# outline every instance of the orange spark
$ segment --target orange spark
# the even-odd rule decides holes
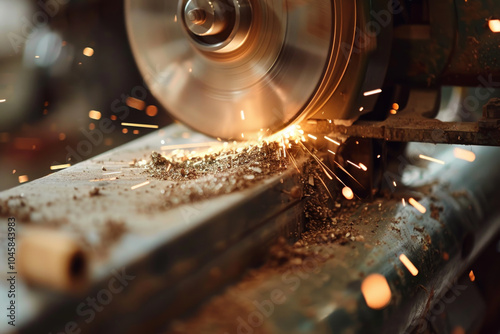
[[[345,198],[349,200],[352,200],[354,198],[354,194],[351,188],[347,187],[345,187],[342,189],[342,193]]]
[[[455,148],[454,151],[454,156],[458,159],[464,160],[470,162],[471,162],[475,161],[476,157],[476,155],[471,151],[459,148]]]
[[[71,166],[71,164],[62,164],[60,165],[56,165],[50,166],[50,169],[53,170],[58,170],[67,168]]]
[[[132,186],[131,189],[134,190],[138,188],[142,187],[149,184],[151,182],[149,181],[145,181],[147,182],[143,182],[143,183]]]
[[[136,127],[147,128],[151,128],[156,129],[160,126],[156,125],[145,124],[133,123],[121,123],[122,126]]]
[[[145,106],[145,102],[136,98],[132,97],[128,97],[126,100],[126,104],[130,107],[139,110],[144,110]]]
[[[376,89],[374,90],[365,92],[364,95],[365,97],[378,94],[382,93],[382,89]]]
[[[430,157],[420,154],[419,157],[420,158],[424,160],[425,160],[436,163],[443,165],[445,165],[445,162],[441,160]]]
[[[405,254],[401,254],[399,257],[400,260],[405,266],[408,270],[413,276],[417,276],[418,274],[418,270],[414,265],[408,258]]]
[[[158,108],[157,107],[153,105],[149,105],[146,109],[146,114],[151,117],[152,117],[156,116],[158,112]]]
[[[410,206],[411,205],[416,209],[423,214],[426,213],[427,209],[421,204],[413,198],[410,198],[408,202],[409,202]]]
[[[29,179],[27,175],[22,175],[18,177],[18,179],[19,183],[23,183],[29,181]]]
[[[324,136],[325,139],[339,146],[340,146],[340,143],[334,140],[327,136]]]
[[[469,277],[472,283],[473,282],[475,281],[475,275],[472,269],[469,274]]]
[[[500,33],[500,20],[498,19],[491,19],[493,20],[489,20],[489,27],[492,32],[496,33]]]
[[[383,275],[377,274],[371,274],[364,279],[361,286],[361,290],[364,298],[368,307],[372,308],[377,310],[382,309],[388,305],[391,299],[392,295],[390,287],[386,279]]]
[[[360,163],[359,162],[359,166],[363,171],[367,171],[368,169],[364,164]]]
[[[244,110],[241,110],[241,119],[244,120],[245,120],[245,115]]]
[[[314,140],[317,140],[317,137],[313,135],[309,134],[308,133],[308,137]]]
[[[89,110],[89,118],[96,120],[97,120],[101,119],[101,115],[102,116],[100,112],[95,110],[91,110],[90,112]]]
[[[86,47],[85,49],[84,47],[83,54],[88,57],[92,57],[94,53],[94,50],[92,48],[88,47]]]

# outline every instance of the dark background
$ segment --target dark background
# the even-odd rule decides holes
[[[146,88],[136,66],[128,43],[124,15],[123,0],[45,0],[41,2],[21,0],[0,0],[0,101],[6,99],[0,106],[0,190],[8,189],[19,184],[19,176],[26,175],[30,181],[51,173],[50,166],[68,163],[75,164],[155,130],[142,128],[135,134],[132,128],[128,128],[128,133],[124,133],[120,122],[155,124],[161,127],[172,122],[166,113]],[[146,107],[152,105],[158,108],[156,116],[147,116]],[[101,114],[101,120],[89,118],[89,110],[98,110]],[[144,100],[145,104],[126,102],[129,96]],[[82,53],[86,47],[92,48],[95,52],[90,58]]]

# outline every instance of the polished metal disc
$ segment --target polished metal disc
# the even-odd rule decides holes
[[[212,136],[228,139],[249,138],[278,131],[322,105],[342,76],[349,60],[349,54],[341,53],[341,42],[352,45],[355,23],[355,5],[341,9],[347,1],[322,0],[127,0],[126,7],[128,31],[135,58],[148,86],[156,97],[175,118],[199,131]],[[347,9],[350,15],[347,19],[343,14]]]

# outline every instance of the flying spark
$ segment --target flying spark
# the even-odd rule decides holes
[[[410,205],[411,205],[416,209],[423,214],[426,213],[427,209],[421,204],[413,198],[410,198],[408,201]]]
[[[94,53],[94,49],[90,48],[91,47],[86,47],[85,49],[84,47],[83,54],[88,57],[92,57]]]
[[[470,281],[473,282],[475,281],[475,275],[472,269],[469,274]]]
[[[390,302],[392,295],[389,285],[386,278],[382,275],[378,274],[371,274],[364,279],[361,286],[361,290],[364,298],[368,307],[378,310],[383,308],[387,306]]]
[[[364,93],[364,95],[365,97],[374,95],[382,93],[382,89],[375,89],[377,90],[368,91]]]
[[[361,169],[361,167],[354,163],[349,160],[347,160],[348,163],[352,165],[358,169]]]
[[[2,103],[6,102],[6,99],[0,99],[0,103]]]
[[[244,120],[245,120],[245,115],[244,110],[241,110],[241,119]]]
[[[470,162],[471,162],[475,161],[476,157],[476,155],[471,151],[459,148],[455,148],[454,151],[454,156],[458,159],[464,160]]]
[[[327,151],[333,155],[336,155],[336,153],[330,150]]]
[[[445,162],[441,160],[430,157],[420,154],[419,157],[421,159],[436,163],[438,164],[445,165]]]
[[[71,166],[71,164],[62,164],[60,165],[56,165],[50,166],[50,169],[53,170],[58,170],[67,168]]]
[[[121,123],[122,126],[136,127],[145,128],[151,128],[156,129],[160,126],[156,125],[145,124],[133,123]]]
[[[402,198],[402,201],[403,207],[406,207],[406,202],[404,198]]]
[[[334,140],[327,136],[324,136],[325,139],[335,144],[336,145],[340,146],[340,143]]]
[[[27,175],[22,175],[18,177],[19,184],[20,183],[24,183],[28,181],[29,181],[29,179]]]
[[[418,274],[418,270],[414,265],[408,258],[405,254],[401,254],[399,257],[400,260],[408,270],[413,276],[417,276]]]
[[[360,163],[359,162],[359,166],[363,171],[367,171],[368,169],[364,164]]]
[[[107,173],[103,173],[103,175],[108,175],[119,174],[123,172],[109,172]]]
[[[491,31],[495,33],[500,33],[500,20],[498,19],[491,19],[488,24]]]
[[[151,182],[149,181],[145,181],[147,182],[143,182],[143,183],[132,186],[131,189],[134,190],[141,187],[148,185]]]
[[[308,137],[314,140],[317,140],[317,137],[313,135],[309,134],[308,133]]]
[[[101,118],[101,112],[95,110],[91,110],[90,112],[89,110],[89,118],[96,120],[102,119]]]
[[[345,187],[342,189],[342,193],[345,198],[349,200],[352,200],[354,198],[354,194],[351,188],[347,187]]]

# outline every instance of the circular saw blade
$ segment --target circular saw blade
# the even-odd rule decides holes
[[[205,134],[226,139],[250,138],[275,132],[297,120],[313,98],[322,81],[329,63],[333,38],[334,11],[331,0],[191,0],[169,1],[147,0],[126,0],[127,27],[133,52],[146,83],[155,96],[177,120]]]

